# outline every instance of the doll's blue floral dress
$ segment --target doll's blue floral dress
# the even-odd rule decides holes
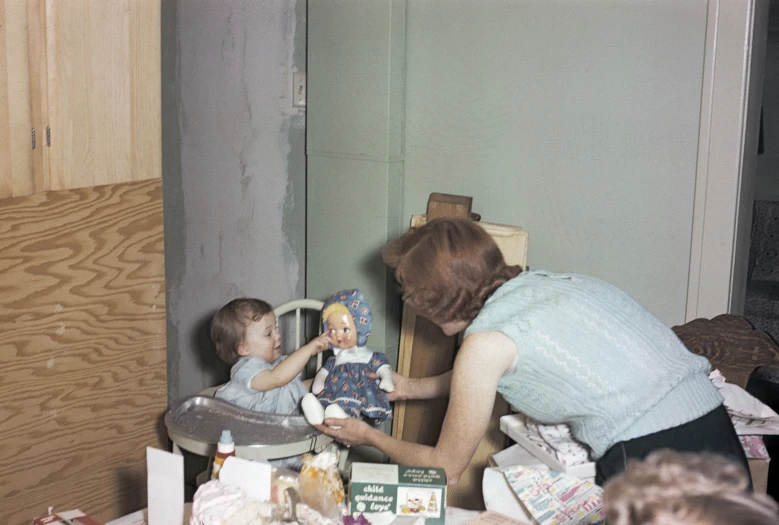
[[[364,347],[358,347],[352,349],[341,351],[338,356],[329,357],[323,366],[328,372],[323,392],[317,396],[324,407],[334,403],[339,405],[350,417],[359,418],[361,414],[377,423],[392,417],[392,410],[385,392],[379,388],[379,381],[365,375],[369,372],[376,374],[379,368],[390,365],[383,353],[373,352]]]

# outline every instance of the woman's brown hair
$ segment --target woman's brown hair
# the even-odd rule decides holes
[[[216,348],[217,355],[226,363],[232,365],[239,360],[238,348],[244,342],[246,329],[249,323],[258,321],[264,316],[272,312],[272,307],[266,302],[258,299],[246,298],[239,298],[231,301],[218,310],[212,320],[210,330],[211,338]]]
[[[420,227],[409,231],[389,243],[382,254],[386,264],[395,270],[395,276],[402,288],[403,299],[417,310],[420,315],[436,323],[473,320],[494,291],[505,282],[516,276],[522,271],[520,267],[507,265],[500,250],[490,235],[474,221],[464,218],[438,218]]]

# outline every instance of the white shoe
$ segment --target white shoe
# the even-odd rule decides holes
[[[350,417],[339,405],[335,404],[330,404],[325,408],[324,413],[324,418],[346,419]],[[334,426],[330,428],[337,429],[343,428],[339,426]]]
[[[308,393],[301,399],[301,408],[307,422],[311,425],[320,425],[323,423],[325,416],[325,410],[316,396],[312,393]]]

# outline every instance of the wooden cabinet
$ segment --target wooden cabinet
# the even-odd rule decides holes
[[[27,0],[0,0],[0,197],[33,194],[31,132],[30,82],[27,35],[28,20]]]
[[[0,198],[26,195],[49,190],[70,189],[159,178],[161,173],[160,64],[160,2],[153,0],[0,0],[0,37]]]

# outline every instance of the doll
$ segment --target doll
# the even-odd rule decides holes
[[[391,367],[383,353],[373,352],[365,348],[372,324],[372,312],[364,296],[357,288],[336,293],[325,303],[322,313],[323,332],[329,332],[333,343],[333,354],[316,374],[311,391],[302,400],[302,409],[307,421],[313,425],[322,424],[324,418],[358,418],[361,414],[377,423],[390,418],[393,413],[385,393],[394,391]],[[369,372],[376,374],[379,380],[366,376]]]

